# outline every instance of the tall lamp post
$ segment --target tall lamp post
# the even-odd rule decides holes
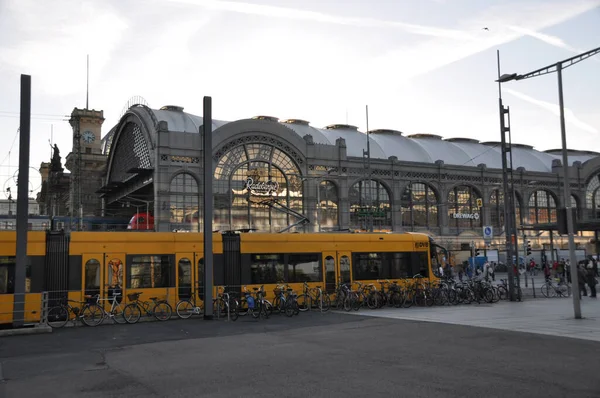
[[[574,230],[574,224],[573,215],[571,211],[571,200],[569,170],[565,120],[562,75],[562,70],[566,68],[593,56],[600,53],[600,47],[594,49],[573,57],[522,75],[516,74],[505,74],[499,77],[497,81],[499,84],[514,80],[522,80],[547,74],[556,72],[558,79],[558,88],[562,150],[563,182],[563,203],[566,211],[566,215],[568,238],[569,254],[571,266],[570,269],[573,288],[573,296],[574,314],[576,319],[582,319],[580,302],[577,269],[577,262],[575,253]]]

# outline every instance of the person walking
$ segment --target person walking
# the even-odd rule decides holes
[[[579,295],[581,299],[582,296],[587,296],[587,291],[585,286],[586,284],[587,278],[587,274],[586,270],[583,265],[582,266],[581,264],[577,266],[577,270],[579,289]]]
[[[590,289],[590,296],[591,298],[595,298],[597,297],[596,293],[596,281],[595,277],[597,273],[597,264],[593,259],[588,260],[587,268],[586,271],[586,275],[587,283]]]

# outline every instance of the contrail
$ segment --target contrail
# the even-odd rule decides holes
[[[559,37],[538,32],[534,30],[516,26],[508,26],[508,28],[520,34],[532,37],[553,46],[564,49],[571,52],[576,54],[580,54],[586,52],[586,50],[582,50],[575,47],[571,46]],[[592,57],[592,61],[593,60],[600,63],[600,59],[597,57]]]
[[[266,5],[262,5],[231,1],[223,0],[167,0],[173,3],[185,4],[199,6],[208,9],[246,14],[290,19],[341,25],[360,27],[393,28],[403,30],[406,32],[418,35],[456,39],[458,40],[473,39],[473,35],[465,31],[440,28],[430,26],[413,24],[369,18],[347,17],[311,11]]]
[[[516,26],[508,26],[508,28],[518,33],[532,37],[551,45],[557,47],[562,48],[568,50],[572,52],[580,52],[580,51],[564,42],[563,40],[558,37],[538,32],[534,30]]]
[[[509,88],[503,88],[503,91],[507,92],[512,95],[525,101],[547,110],[557,116],[560,116],[560,110],[558,105],[544,101],[538,100],[520,92]],[[581,129],[582,130],[596,134],[599,134],[599,131],[594,127],[582,121],[576,117],[572,110],[565,108],[565,120],[571,124]]]

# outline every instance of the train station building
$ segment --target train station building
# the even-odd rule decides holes
[[[500,142],[482,142],[467,138],[445,138],[431,134],[407,134],[394,130],[382,129],[369,131],[370,157],[367,157],[367,134],[348,124],[333,124],[318,129],[305,120],[259,116],[232,122],[213,120],[213,148],[208,152],[214,167],[213,188],[214,230],[239,230],[309,232],[345,230],[364,231],[425,232],[450,248],[473,241],[482,243],[482,226],[493,226],[494,243],[504,243],[504,198]],[[101,151],[107,161],[103,181],[91,194],[101,195],[103,214],[112,216],[151,212],[155,231],[202,231],[203,176],[202,117],[186,113],[182,107],[169,105],[155,110],[141,104],[130,106],[101,142]],[[550,230],[556,230],[557,209],[561,207],[563,179],[560,150],[537,151],[531,146],[512,144],[513,178],[516,200],[516,217],[519,228],[532,229],[534,249],[550,240]],[[577,208],[578,222],[593,225],[600,217],[600,156],[597,152],[569,150],[569,167],[573,206]],[[595,232],[590,227],[587,232],[580,232],[576,239],[580,248],[595,242]],[[554,232],[555,245],[566,245],[567,241]]]

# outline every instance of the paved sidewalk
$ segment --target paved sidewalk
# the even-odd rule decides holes
[[[424,307],[412,307],[408,309],[385,308],[374,310],[362,309],[357,312],[352,311],[348,313],[355,315],[454,324],[549,335],[596,341],[600,341],[600,299],[592,299],[588,297],[584,297],[581,302],[583,319],[574,319],[573,303],[572,298],[538,299],[532,299],[521,302],[501,302],[493,304],[476,304],[422,308]]]

